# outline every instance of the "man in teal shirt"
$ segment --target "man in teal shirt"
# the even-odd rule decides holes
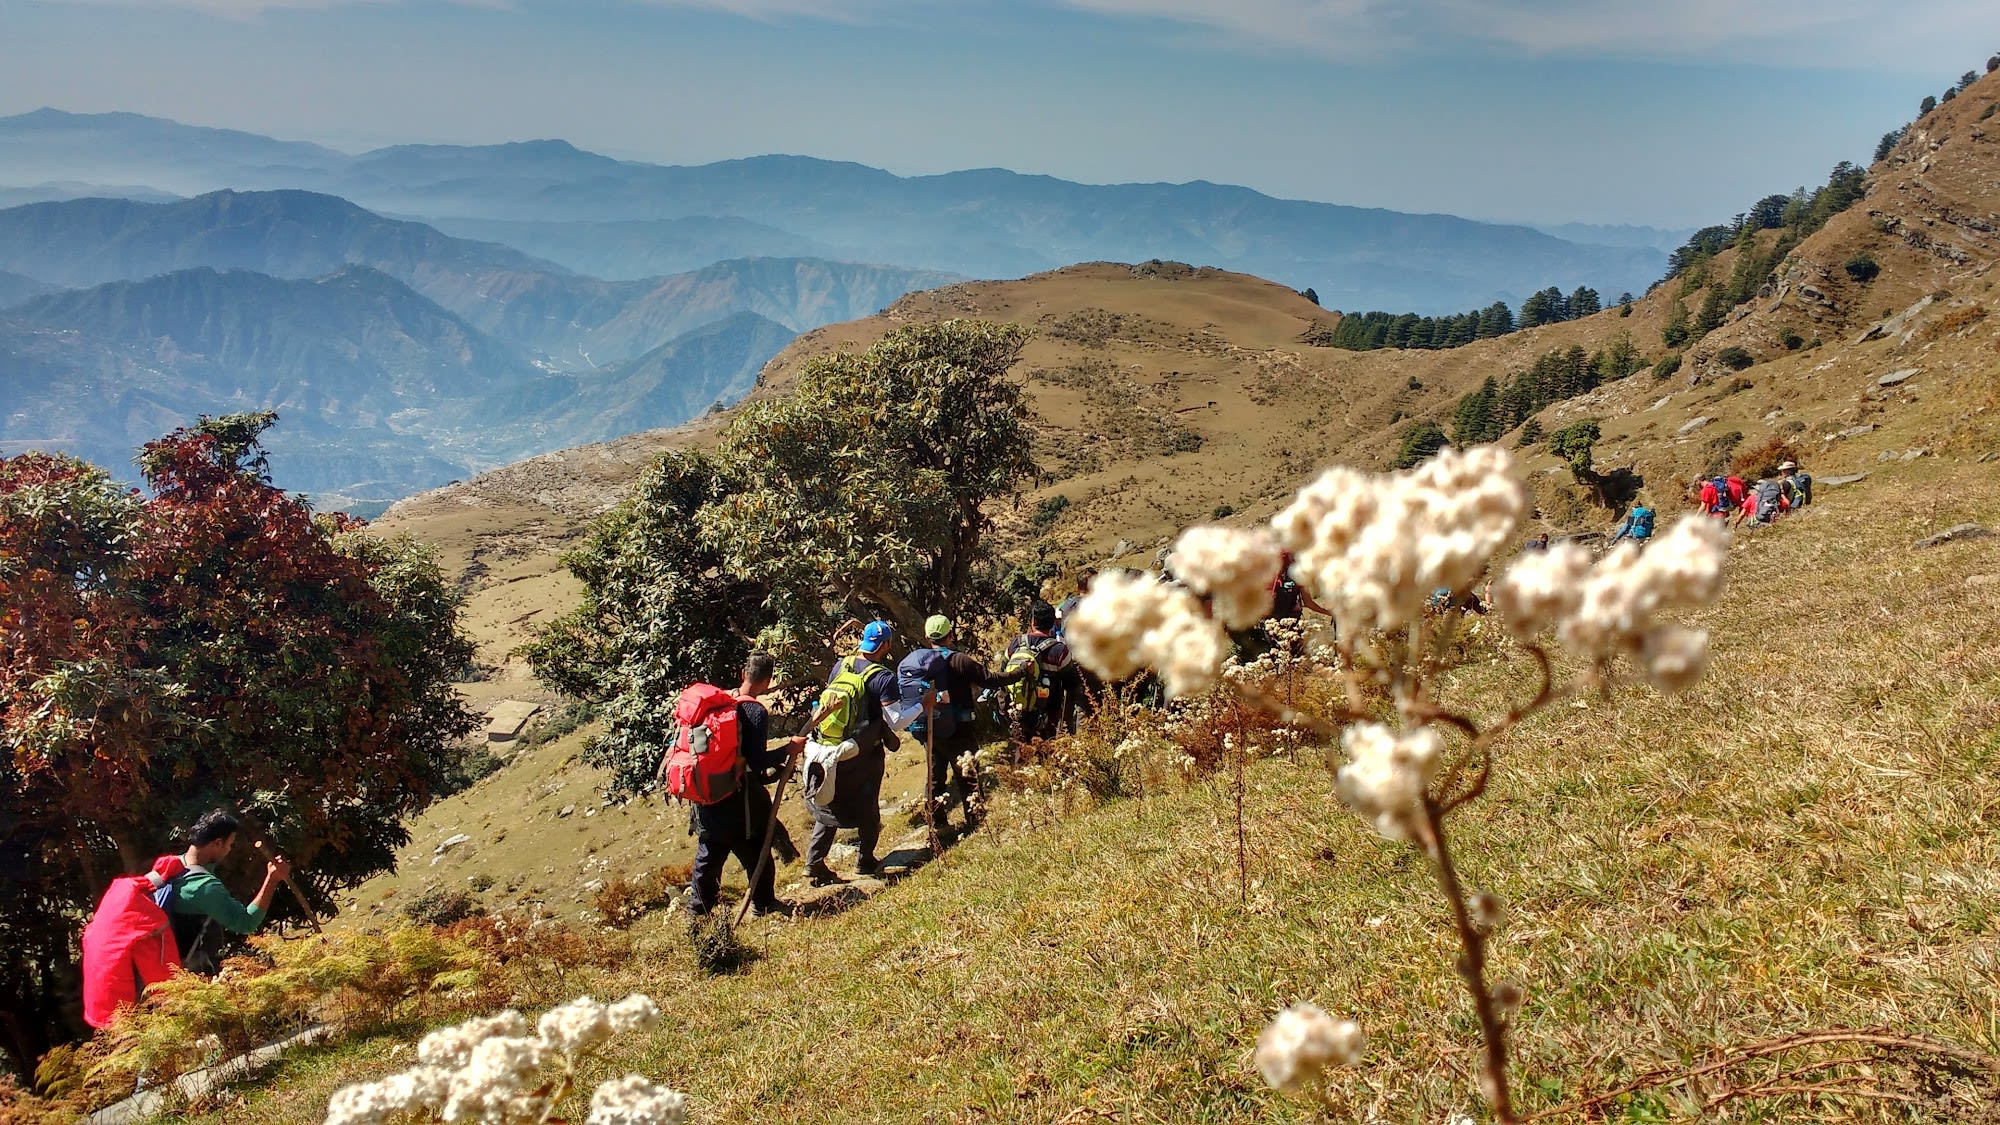
[[[218,808],[201,816],[189,833],[189,846],[182,858],[188,870],[173,882],[171,922],[183,966],[190,971],[212,976],[220,967],[222,938],[211,923],[237,934],[251,934],[263,924],[278,886],[290,875],[291,865],[281,856],[269,861],[261,887],[248,906],[237,901],[211,870],[229,856],[241,827],[237,817]]]

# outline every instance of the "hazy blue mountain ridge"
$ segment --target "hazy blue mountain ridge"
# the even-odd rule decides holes
[[[1008,277],[1085,260],[1177,259],[1253,273],[1301,288],[1312,286],[1330,306],[1444,312],[1525,295],[1548,285],[1637,291],[1658,277],[1666,256],[1656,245],[1598,245],[1566,240],[1523,226],[1275,198],[1244,188],[1210,183],[1087,185],[993,168],[907,178],[855,163],[794,156],[761,156],[697,166],[670,166],[615,160],[555,140],[481,146],[405,145],[349,157],[323,149],[267,151],[229,131],[193,131],[213,161],[209,187],[304,187],[336,194],[376,210],[459,222],[572,223],[742,220],[829,249],[830,256],[988,277]],[[56,144],[67,120],[85,138],[113,132],[94,116],[41,113],[0,120],[0,165],[48,179],[108,179],[110,171],[64,161],[88,143]],[[133,147],[115,182],[166,184],[159,176],[186,176],[190,162],[177,156],[154,174],[146,159],[192,127],[160,121],[161,139]],[[641,277],[658,250],[640,243],[626,257],[599,246],[586,272],[612,277]],[[750,242],[730,243],[718,227],[713,252],[725,259],[766,253],[770,234],[759,230]],[[142,131],[142,125],[119,114],[117,136]]]

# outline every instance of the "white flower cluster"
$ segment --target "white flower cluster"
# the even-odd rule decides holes
[[[1370,821],[1380,834],[1391,840],[1414,840],[1429,784],[1437,773],[1443,749],[1442,738],[1429,726],[1401,733],[1381,723],[1363,722],[1350,725],[1341,736],[1349,761],[1338,769],[1335,783],[1341,800],[1362,817]]]
[[[1269,1085],[1286,1093],[1296,1092],[1321,1075],[1330,1065],[1351,1065],[1359,1061],[1366,1048],[1366,1034],[1353,1021],[1337,1020],[1315,1005],[1301,1002],[1281,1011],[1260,1034],[1254,1062]]]
[[[587,1125],[677,1125],[685,1120],[686,1100],[684,1095],[637,1075],[628,1075],[624,1078],[600,1084],[593,1093]]]
[[[427,1034],[418,1044],[419,1065],[378,1081],[345,1086],[329,1099],[325,1125],[378,1125],[404,1113],[423,1113],[448,1123],[471,1122],[493,1125],[541,1120],[547,1107],[536,1090],[539,1071],[551,1058],[562,1057],[567,1063],[609,1041],[616,1034],[649,1029],[659,1023],[659,1010],[650,998],[637,993],[608,1006],[583,996],[546,1012],[531,1035],[527,1020],[511,1009]],[[609,1125],[678,1125],[684,1118],[683,1096],[633,1075],[604,1085],[593,1095],[591,1121]]]
[[[1624,543],[1593,564],[1585,550],[1570,544],[1521,556],[1493,586],[1494,604],[1514,634],[1526,640],[1553,628],[1562,644],[1595,661],[1631,655],[1658,688],[1681,690],[1699,678],[1707,660],[1707,632],[1657,621],[1663,610],[1690,608],[1712,602],[1720,593],[1727,535],[1717,521],[1687,516],[1644,548]]]
[[[1187,590],[1145,574],[1111,573],[1100,575],[1065,622],[1064,638],[1073,653],[1086,665],[1114,680],[1129,677],[1145,667],[1159,670],[1169,695],[1179,698],[1203,694],[1214,686],[1231,647],[1221,625],[1203,614],[1199,601]]]
[[[1233,629],[1246,629],[1262,621],[1272,609],[1274,583],[1282,563],[1282,552],[1274,535],[1268,529],[1241,530],[1217,526],[1197,526],[1184,531],[1167,560],[1173,574],[1197,594],[1209,597],[1214,617]]]
[[[1292,572],[1333,614],[1345,634],[1397,628],[1417,618],[1434,589],[1464,590],[1477,581],[1493,554],[1512,539],[1529,505],[1527,492],[1514,475],[1511,457],[1499,447],[1483,446],[1461,451],[1448,449],[1412,472],[1378,475],[1338,467],[1325,472],[1272,521],[1282,541],[1297,557]]]

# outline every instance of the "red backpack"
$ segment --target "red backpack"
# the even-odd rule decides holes
[[[680,697],[674,713],[676,728],[673,745],[668,752],[662,768],[667,795],[703,805],[713,805],[737,793],[741,780],[737,702],[735,695],[711,685],[698,683],[687,688]]]

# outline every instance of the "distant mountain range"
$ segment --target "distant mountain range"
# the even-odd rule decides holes
[[[350,156],[323,147],[127,114],[79,115],[47,109],[0,120],[0,174],[24,184],[69,181],[134,184],[187,196],[225,188],[302,188],[337,195],[381,213],[414,216],[463,234],[506,240],[508,230],[546,257],[595,276],[630,279],[710,260],[763,255],[835,257],[983,277],[1013,277],[1078,261],[1168,258],[1244,271],[1317,292],[1337,307],[1443,312],[1519,298],[1547,286],[1590,285],[1606,293],[1642,289],[1661,274],[1665,251],[1627,233],[1616,246],[1573,241],[1521,226],[1273,198],[1247,189],[1210,183],[1089,185],[995,169],[906,178],[860,164],[774,155],[683,168],[617,160],[552,140],[483,146],[405,145]],[[634,224],[583,236],[580,224]]]
[[[135,445],[203,414],[275,406],[285,419],[272,436],[279,482],[335,501],[389,499],[522,456],[681,422],[750,390],[761,366],[799,332],[872,315],[908,293],[975,276],[1010,277],[1084,260],[1172,258],[1259,274],[1346,308],[1458,310],[1555,286],[1637,291],[1660,273],[1665,255],[1643,228],[1561,228],[1571,239],[1517,226],[1287,200],[1211,183],[1092,186],[992,169],[908,178],[856,164],[778,155],[678,168],[616,160],[552,140],[483,146],[398,146],[361,154],[125,113],[85,115],[44,110],[0,120],[0,203],[22,203],[0,211],[0,453],[53,445],[124,470]]]
[[[139,444],[205,413],[276,408],[284,421],[271,437],[280,484],[342,500],[384,500],[535,453],[681,421],[748,390],[761,366],[794,336],[788,328],[744,311],[704,325],[621,367],[588,377],[554,372],[536,364],[387,274],[365,266],[348,266],[317,280],[295,280],[205,267],[36,297],[0,313],[0,452],[52,447],[122,470]]]

